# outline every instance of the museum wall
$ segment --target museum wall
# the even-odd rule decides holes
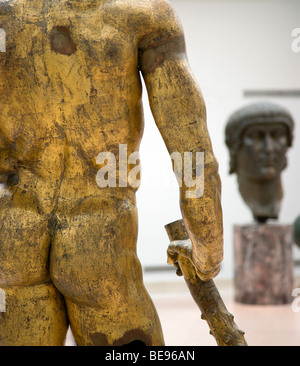
[[[284,194],[278,223],[292,223],[300,213],[300,90],[300,52],[292,49],[292,31],[296,28],[300,28],[300,1],[283,0],[279,1],[233,1],[171,0],[184,26],[188,54],[190,65],[203,93],[207,105],[208,126],[215,154],[219,162],[219,169],[222,182],[222,198],[224,222],[224,245],[225,255],[219,278],[231,278],[233,274],[233,248],[232,241],[233,225],[253,222],[252,214],[240,197],[235,175],[229,176],[229,155],[224,140],[224,130],[227,119],[232,112],[244,105],[259,101],[268,101],[280,104],[288,109],[295,118],[295,130],[293,147],[288,151],[288,167],[282,174]],[[171,162],[161,137],[154,123],[148,104],[146,90],[144,92],[145,131],[141,146],[142,176],[141,187],[137,194],[137,202],[139,213],[139,227],[138,254],[145,270],[166,265],[166,254],[168,239],[163,226],[180,218],[178,187],[172,172]],[[300,259],[300,251],[295,247],[295,259]]]

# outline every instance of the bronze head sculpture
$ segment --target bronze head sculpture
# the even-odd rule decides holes
[[[277,219],[283,194],[281,179],[281,172],[286,168],[287,164],[286,152],[289,147],[292,146],[294,122],[292,117],[288,111],[281,106],[271,103],[255,103],[242,108],[232,114],[228,120],[225,131],[226,139],[226,144],[230,152],[230,174],[236,173],[237,175],[239,190],[243,199],[251,210],[256,221],[261,222],[265,222],[269,219]]]

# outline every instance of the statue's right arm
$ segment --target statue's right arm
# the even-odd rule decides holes
[[[221,198],[221,183],[218,172],[218,163],[214,155],[211,142],[206,123],[206,108],[201,92],[193,75],[187,60],[184,36],[181,24],[175,12],[168,2],[161,0],[152,13],[153,25],[140,41],[140,59],[139,64],[147,88],[151,109],[156,123],[170,154],[178,151],[184,161],[184,152],[200,152],[204,152],[204,193],[200,196],[191,194],[192,189],[186,185],[183,178],[180,190],[180,205],[183,219],[193,246],[190,258],[200,278],[204,280],[209,280],[218,274],[223,255],[223,232]]]

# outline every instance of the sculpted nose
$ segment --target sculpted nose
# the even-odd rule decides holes
[[[272,152],[274,149],[274,141],[271,135],[270,134],[266,134],[265,136],[264,143],[264,147],[266,152]]]

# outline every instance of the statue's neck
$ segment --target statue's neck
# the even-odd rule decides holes
[[[238,180],[239,190],[245,202],[251,209],[254,217],[258,221],[265,221],[268,219],[277,219],[279,213],[282,196],[283,196],[282,189],[281,179],[279,175],[275,178],[271,180],[265,181],[260,181],[250,180],[246,178],[241,174],[238,174]]]

